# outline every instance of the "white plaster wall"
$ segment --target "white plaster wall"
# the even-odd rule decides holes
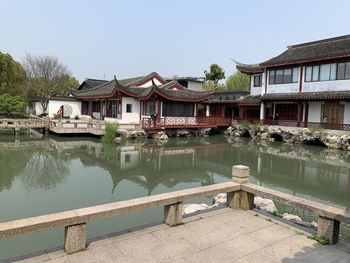
[[[44,112],[40,102],[35,102],[34,104],[34,108],[36,115],[39,115],[43,113]]]
[[[149,81],[144,84],[139,86],[140,87],[150,87],[152,84],[152,80]],[[161,81],[160,83],[156,78],[153,78],[154,83],[157,85],[162,85]]]
[[[344,103],[344,118],[343,123],[346,124],[350,124],[350,103]]]
[[[115,122],[121,124],[140,124],[140,101],[130,97],[123,97],[122,100],[122,117],[121,119],[113,118],[107,118],[107,117],[103,120],[110,122]],[[126,104],[132,104],[132,112],[127,114],[126,109]]]
[[[290,83],[286,84],[278,84],[268,85],[267,90],[268,93],[298,93],[299,91],[299,83]]]
[[[77,115],[80,116],[81,114],[81,102],[79,101],[74,101],[50,100],[49,102],[48,109],[49,117],[53,117],[53,114],[57,114],[57,113],[59,109],[62,105],[70,105],[72,108],[72,113],[70,117],[73,118]]]
[[[322,103],[320,102],[309,102],[308,120],[308,122],[320,122],[321,120],[321,107]]]
[[[303,84],[302,91],[305,92],[316,92],[333,91],[337,91],[350,90],[350,80],[339,80],[329,81],[309,82],[304,82],[304,77],[303,79]]]

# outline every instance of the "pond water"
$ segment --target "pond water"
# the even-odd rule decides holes
[[[204,138],[171,139],[165,145],[157,145],[151,139],[144,143],[127,144],[119,146],[101,144],[98,139],[87,137],[66,137],[48,136],[42,139],[31,139],[23,136],[15,141],[14,137],[8,135],[0,137],[0,222],[123,200],[152,195],[165,192],[229,181],[231,177],[231,165],[242,164],[251,167],[251,182],[319,202],[350,210],[350,156],[347,152],[314,146],[291,145],[274,142],[259,143],[246,139],[230,140],[220,135]],[[7,258],[63,245],[63,228],[0,240],[0,259]],[[88,239],[145,224],[162,220],[163,208],[157,208],[117,217],[112,219],[95,221],[88,224]],[[291,207],[279,205],[279,210],[298,214],[305,220],[315,220],[315,216]],[[348,226],[342,226],[342,233],[345,240],[350,241],[350,231]],[[211,203],[210,198],[192,201]]]

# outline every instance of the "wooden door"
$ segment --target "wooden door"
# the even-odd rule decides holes
[[[339,103],[336,103],[332,104],[325,104],[323,110],[323,114],[322,118],[323,120],[326,116],[326,123],[331,124],[343,124],[344,109],[344,105],[340,105]]]

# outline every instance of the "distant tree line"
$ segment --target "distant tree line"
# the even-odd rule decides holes
[[[30,101],[40,101],[43,109],[45,112],[47,109],[48,101],[50,96],[57,95],[65,95],[69,89],[73,89],[79,86],[79,82],[72,75],[68,68],[55,57],[49,56],[33,56],[29,53],[22,59],[21,63],[14,60],[10,54],[0,52],[0,115],[21,112]]]
[[[225,72],[220,66],[216,64],[212,64],[209,71],[204,71],[205,77],[205,81],[203,85],[203,89],[206,90],[216,90],[239,91],[249,91],[250,78],[248,74],[244,74],[238,71],[234,73],[227,78],[225,83],[219,83],[219,81],[225,78]]]

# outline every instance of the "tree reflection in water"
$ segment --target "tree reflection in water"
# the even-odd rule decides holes
[[[25,167],[24,172],[21,177],[21,181],[22,181],[27,192],[33,189],[50,189],[55,188],[57,184],[62,183],[69,174],[68,164],[68,160],[59,154],[55,152],[44,149],[40,149],[33,153],[30,159]]]

